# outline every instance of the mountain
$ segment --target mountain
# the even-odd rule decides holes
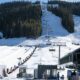
[[[74,27],[75,31],[74,33],[70,33],[64,28],[63,27],[61,24],[61,18],[52,13],[53,12],[48,11],[46,6],[44,5],[41,6],[42,11],[42,15],[41,19],[42,25],[41,23],[42,28],[42,32],[41,36],[35,39],[25,38],[26,37],[18,38],[14,38],[4,39],[6,38],[0,39],[0,65],[5,65],[7,69],[7,73],[11,73],[6,75],[9,76],[2,79],[3,80],[15,80],[13,79],[18,80],[20,79],[16,79],[16,77],[19,72],[19,68],[22,64],[23,65],[27,66],[27,74],[29,74],[33,75],[34,73],[34,69],[38,69],[37,68],[39,64],[50,65],[58,65],[59,53],[59,49],[58,44],[61,45],[59,44],[64,45],[61,48],[60,52],[61,52],[60,58],[61,58],[79,48],[80,48],[80,22],[79,24],[80,20],[80,16],[77,16],[73,15],[74,25],[75,25]],[[60,73],[60,75],[64,74],[64,76],[66,75],[64,71],[63,73]],[[53,51],[49,51],[52,49],[53,49]],[[1,70],[0,72],[1,74]]]

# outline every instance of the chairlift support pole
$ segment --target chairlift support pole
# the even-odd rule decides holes
[[[47,37],[48,35],[48,25],[46,20],[46,22],[47,32]]]
[[[61,46],[63,45],[58,45],[59,47],[59,56],[58,63],[60,66],[60,62],[61,52]]]
[[[62,42],[54,42],[53,46],[58,46],[59,47],[59,51],[58,60],[58,65],[60,65],[60,61],[61,53],[61,48],[62,46],[66,46],[66,44]]]
[[[47,34],[48,44],[50,42],[49,38],[49,34],[48,27],[47,21],[46,19],[46,24],[47,30]]]

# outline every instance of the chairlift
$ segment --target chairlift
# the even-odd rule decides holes
[[[16,58],[19,60],[21,60],[21,57],[18,57],[20,58]]]
[[[52,47],[48,50],[50,51],[54,51],[56,50]]]
[[[51,43],[49,42],[47,43],[45,44],[47,45],[51,45]]]
[[[45,38],[50,38],[50,36],[48,35],[46,35]]]
[[[48,39],[48,43],[47,41],[46,45],[51,45],[51,43]]]
[[[54,47],[53,49],[53,44],[49,50],[50,51],[55,51]]]
[[[22,47],[22,45],[19,45],[19,47]]]
[[[48,50],[50,51],[54,51],[56,50],[52,48],[50,49]]]

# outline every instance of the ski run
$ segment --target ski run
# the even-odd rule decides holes
[[[33,74],[34,69],[36,69],[38,65],[38,64],[51,65],[58,65],[59,49],[59,47],[57,46],[53,46],[55,42],[57,45],[57,42],[65,44],[65,46],[62,46],[61,49],[61,56],[59,57],[63,57],[69,53],[79,48],[80,48],[80,45],[76,45],[76,44],[80,44],[80,17],[73,15],[75,24],[75,32],[73,34],[69,34],[63,27],[61,24],[61,19],[50,12],[45,8],[45,9],[41,11],[43,12],[42,19],[42,36],[41,36],[37,39],[36,40],[34,39],[19,38],[5,39],[6,38],[0,39],[0,64],[2,68],[4,64],[6,68],[10,69],[11,67],[14,68],[14,66],[18,66],[19,61],[23,62],[23,60],[27,57],[29,57],[35,48],[36,45],[37,47],[34,53],[30,58],[30,59],[25,62],[24,65],[26,65],[28,69],[28,71],[26,71],[30,74]],[[5,78],[4,80],[13,80],[11,79],[20,80],[18,79],[16,79],[16,77],[19,71],[19,69],[17,69],[10,74],[8,74],[9,79]],[[50,49],[54,49],[55,50],[54,52],[50,52]],[[47,45],[48,42],[52,43],[50,44],[52,45]],[[0,35],[2,36],[2,34],[0,31]],[[49,38],[46,37],[49,36]],[[23,80],[23,79],[19,79],[21,80]],[[20,57],[20,61],[19,59]],[[1,71],[0,73],[1,75]]]

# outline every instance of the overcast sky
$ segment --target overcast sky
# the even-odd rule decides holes
[[[19,0],[0,0],[0,3],[8,2],[13,1],[21,1]],[[80,0],[64,0],[66,1],[75,2],[76,1],[80,1]],[[26,1],[37,1],[35,0],[23,0]],[[39,0],[41,1],[45,1],[46,2],[48,0]]]

